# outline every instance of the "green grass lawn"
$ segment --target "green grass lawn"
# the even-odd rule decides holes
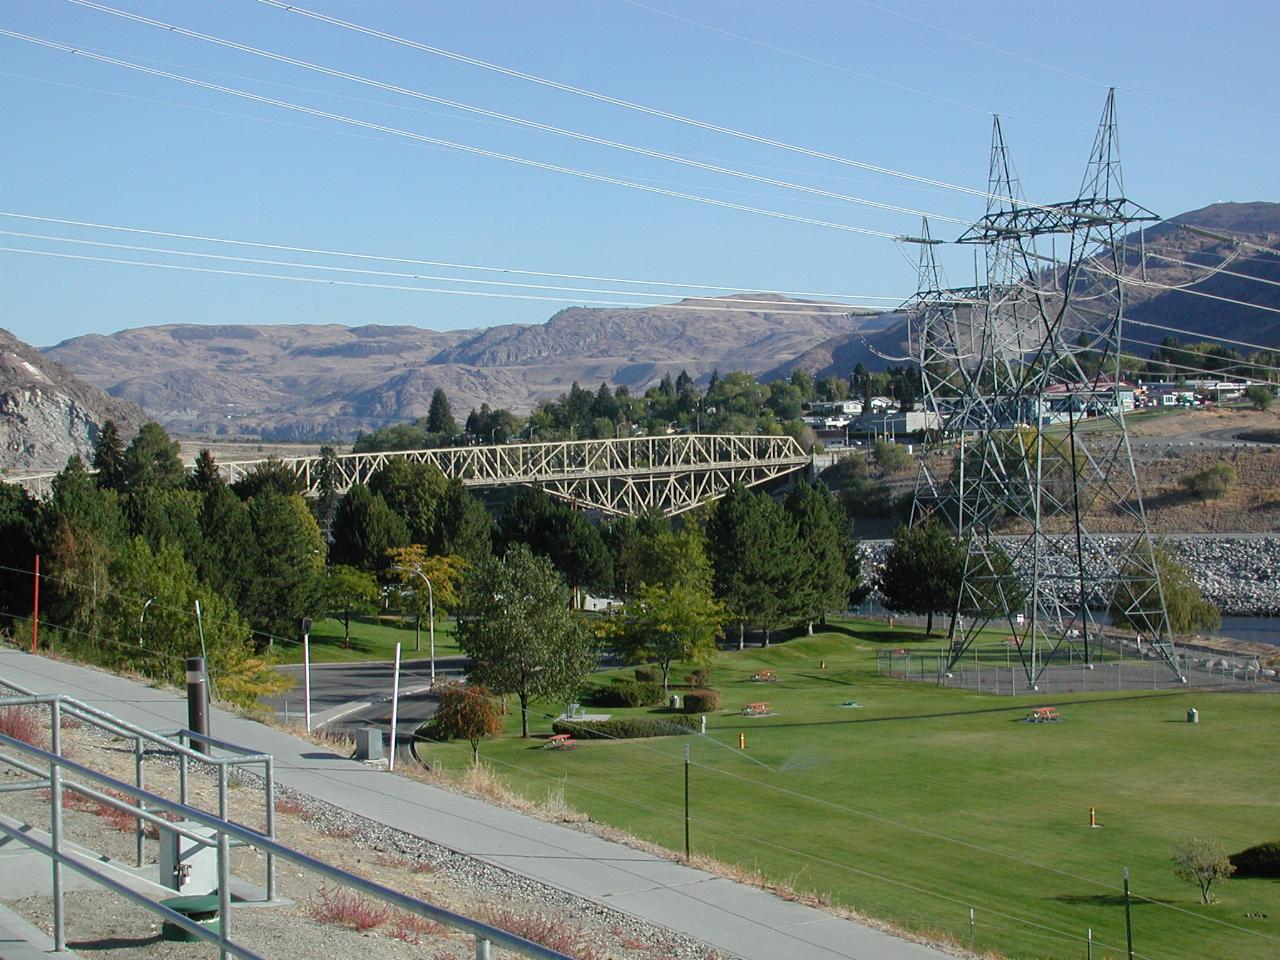
[[[1134,901],[1134,950],[1144,958],[1280,957],[1280,882],[1239,879],[1220,885],[1218,905],[1201,907],[1196,889],[1175,879],[1168,858],[1175,843],[1193,837],[1217,838],[1231,851],[1280,836],[1280,768],[1271,755],[1270,737],[1280,722],[1280,696],[1162,692],[1072,695],[1052,700],[998,697],[876,677],[875,650],[920,639],[913,630],[848,623],[821,635],[718,657],[710,682],[724,697],[723,708],[708,718],[708,735],[617,742],[583,741],[574,751],[545,751],[540,740],[520,741],[517,717],[510,717],[507,736],[482,746],[481,753],[515,788],[536,799],[562,789],[569,804],[597,819],[676,850],[683,848],[682,750],[692,747],[692,837],[695,851],[743,866],[873,916],[969,942],[969,908],[976,909],[976,948],[1022,958],[1084,958],[1086,929],[1094,929],[1094,958],[1125,955],[1121,870],[1130,868],[1134,892],[1157,902]],[[467,762],[468,743],[425,747],[424,755],[453,768]],[[1020,723],[1032,704],[1059,706],[1062,723]],[[738,715],[743,703],[769,700],[775,715],[753,720]],[[545,735],[559,704],[541,706],[532,730]],[[776,683],[751,683],[753,672],[774,669]],[[1088,829],[1090,805],[1096,806],[1102,829]],[[1202,712],[1198,726],[1183,721],[1193,704]]]
[[[429,649],[429,631],[425,621],[421,627],[420,652],[416,648],[414,625],[410,619],[405,627],[398,617],[352,617],[350,647],[344,647],[344,628],[341,620],[332,618],[315,621],[310,634],[311,655],[314,663],[393,659],[396,641],[402,643],[402,658],[427,658]],[[437,619],[435,626],[435,652],[438,657],[459,655],[454,622]],[[303,659],[302,646],[298,644],[277,645],[280,663],[301,663]]]

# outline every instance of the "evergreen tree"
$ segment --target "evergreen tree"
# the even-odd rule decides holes
[[[0,582],[0,602],[3,612],[0,617],[11,623],[16,616],[32,607],[32,576],[18,572],[32,569],[36,547],[38,502],[18,484],[0,483],[0,566],[4,567]]]
[[[439,435],[445,438],[453,437],[459,432],[445,391],[438,386],[433,392],[429,408],[426,425],[426,430],[430,433]]]
[[[772,629],[793,613],[793,600],[787,595],[792,591],[801,561],[794,531],[782,510],[765,497],[755,495],[738,483],[715,506],[706,528],[707,550],[712,559],[714,592],[726,608],[726,619],[737,623],[739,648],[743,647],[745,626],[753,623],[764,630],[766,644]]]
[[[320,580],[325,562],[325,546],[317,525],[300,495],[286,496],[267,490],[253,497],[248,506],[254,537],[259,547],[258,561],[248,615],[255,631],[283,638],[297,637],[300,618],[313,615],[319,606]]]
[[[491,554],[493,521],[483,504],[469,492],[460,480],[451,480],[448,484],[438,504],[433,535],[429,545],[433,554],[458,556],[473,565]]]
[[[149,422],[144,424],[124,453],[123,460],[124,485],[126,490],[136,490],[146,487],[178,488],[185,484],[186,472],[179,455],[179,446],[158,423]]]
[[[555,507],[550,497],[541,489],[534,487],[521,487],[516,491],[503,508],[498,524],[500,550],[504,553],[516,544],[526,544],[535,555],[548,556],[552,547],[551,528]]]
[[[124,458],[125,450],[123,441],[117,425],[113,420],[107,420],[103,425],[94,450],[92,465],[97,472],[97,483],[101,488],[122,491],[124,484]]]
[[[126,499],[126,511],[132,535],[143,537],[154,553],[166,542],[177,546],[189,562],[198,567],[200,558],[206,549],[198,516],[202,503],[200,495],[192,491],[162,487],[143,487],[131,492]]]
[[[931,519],[915,526],[900,525],[895,532],[892,544],[878,575],[877,586],[890,610],[926,615],[926,635],[932,635],[934,612],[954,610],[964,567],[964,549],[939,521]]]
[[[468,680],[487,686],[499,695],[515,694],[520,701],[522,736],[528,737],[528,705],[532,699],[548,699],[573,695],[597,664],[596,642],[578,614],[568,609],[569,591],[547,558],[535,557],[526,547],[516,545],[502,558],[487,558],[469,572],[464,581],[457,618],[459,647],[472,661]]]
[[[235,607],[247,615],[251,614],[257,589],[256,581],[261,574],[260,557],[261,549],[255,537],[248,506],[234,494],[228,486],[223,484],[210,489],[202,500],[199,519],[204,549],[196,561],[198,577],[213,590],[229,598]]]
[[[209,449],[205,448],[200,450],[195,461],[194,467],[187,480],[188,489],[192,490],[204,497],[216,486],[225,485],[214,457]]]
[[[800,481],[786,497],[785,508],[795,529],[804,554],[803,561],[798,568],[798,584],[795,596],[796,606],[806,624],[808,633],[812,634],[814,621],[823,620],[828,612],[843,609],[849,597],[847,542],[849,538],[848,522],[842,509],[834,500],[826,488]]]
[[[757,513],[756,523],[761,533],[763,556],[768,560],[760,572],[747,609],[752,619],[763,630],[763,645],[768,646],[774,629],[793,622],[805,615],[800,599],[807,561],[795,526],[782,506],[764,493],[753,496]]]
[[[384,500],[386,504],[404,522],[410,543],[431,544],[440,503],[446,492],[449,482],[434,464],[416,462],[405,459],[391,459],[373,474],[368,483],[369,491]]]
[[[326,543],[332,543],[332,523],[341,498],[338,492],[340,477],[340,468],[336,451],[332,446],[322,446],[319,451],[321,459],[317,466],[317,495],[312,503],[314,513]]]
[[[584,589],[605,593],[612,587],[613,575],[611,558],[598,529],[584,514],[565,505],[556,505],[553,516],[549,557],[558,570],[563,574],[571,589],[575,606],[581,606],[581,594]]]
[[[332,531],[333,542],[330,552],[333,562],[375,572],[385,569],[388,563],[386,556],[389,549],[408,545],[410,541],[408,528],[398,515],[389,508],[382,496],[373,494],[367,486],[357,484],[348,491],[336,511]]]
[[[305,486],[296,469],[274,456],[269,456],[267,459],[257,464],[246,474],[231,485],[231,489],[243,500],[247,501],[264,492],[272,492],[285,497],[300,494],[305,490]]]

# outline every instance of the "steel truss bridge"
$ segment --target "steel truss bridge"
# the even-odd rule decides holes
[[[733,484],[758,485],[810,466],[811,459],[793,438],[785,436],[687,434],[669,436],[488,445],[340,455],[327,459],[319,456],[285,459],[280,462],[296,471],[309,494],[318,494],[325,471],[337,493],[368,481],[373,474],[389,462],[400,459],[436,466],[445,476],[473,489],[535,484],[553,496],[583,508],[610,514],[637,514],[654,508],[672,516],[724,495]],[[235,482],[266,460],[224,462],[219,466],[227,482]]]
[[[388,462],[399,459],[432,464],[446,476],[474,489],[531,484],[580,507],[610,514],[636,514],[654,508],[672,516],[724,495],[735,482],[755,486],[811,466],[811,459],[793,438],[782,436],[692,434],[672,436],[491,445],[291,458],[275,461],[295,471],[311,496],[320,492],[326,474],[334,492],[343,493],[353,485],[363,483]],[[48,497],[54,472],[10,478],[37,497]],[[235,482],[269,459],[221,462],[219,469],[227,482]]]

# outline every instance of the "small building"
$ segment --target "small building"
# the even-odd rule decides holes
[[[859,400],[844,400],[840,401],[814,401],[807,406],[811,416],[828,418],[835,417],[842,417],[846,418],[855,417],[861,414],[863,410],[863,403]]]

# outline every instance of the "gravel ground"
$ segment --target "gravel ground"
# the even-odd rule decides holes
[[[718,956],[703,945],[647,923],[301,795],[279,789],[277,797],[277,837],[284,844],[441,907],[488,920],[584,960],[702,960]],[[332,911],[324,907],[325,889],[319,879],[285,862],[277,865],[277,895],[293,902],[278,906],[245,905],[234,911],[232,928],[236,940],[267,957],[283,960],[313,960],[318,957],[423,958],[442,960],[474,956],[471,938],[436,930],[416,930],[391,918],[364,933],[316,918]],[[82,955],[103,951],[122,959],[215,956],[211,947],[160,941],[158,917],[109,892],[85,891],[67,894],[68,941]],[[66,838],[131,865],[135,861],[135,838],[130,824],[123,833],[91,811],[68,810],[65,817]],[[132,746],[83,727],[63,732],[75,760],[119,778],[133,780]],[[47,829],[48,801],[34,792],[0,793],[0,812]],[[261,829],[263,817],[261,790],[246,776],[229,791],[232,818]],[[177,799],[176,766],[166,757],[155,757],[147,761],[147,789]],[[246,881],[262,884],[266,860],[256,850],[233,850],[233,873]],[[9,904],[32,923],[48,932],[51,913],[49,896],[40,895]],[[216,780],[192,771],[191,803],[207,810],[216,810]],[[148,863],[156,859],[156,842],[147,840],[144,853]],[[15,776],[8,767],[0,767],[0,783]],[[512,956],[495,948],[493,956]]]

